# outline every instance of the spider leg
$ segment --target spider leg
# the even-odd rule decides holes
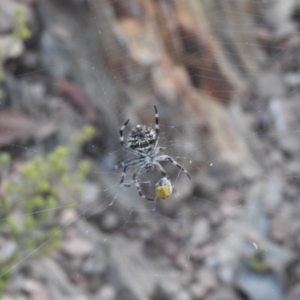
[[[121,146],[122,146],[122,148],[130,152],[135,155],[142,156],[143,156],[144,158],[145,154],[141,153],[140,152],[133,149],[127,147],[127,144],[124,143],[124,139],[123,132],[125,128],[129,121],[129,118],[120,128],[119,130],[120,138],[119,138]]]
[[[141,159],[139,158],[132,158],[134,159],[129,159],[122,163],[121,162],[121,166],[124,166],[120,182],[120,184],[122,184],[127,187],[129,187],[131,186],[127,184],[123,184],[126,174],[127,168],[132,166],[136,166],[135,165],[140,163],[141,161]]]
[[[121,177],[120,184],[124,185],[123,186],[129,187],[131,186],[127,184],[123,184],[126,174],[126,171],[128,166],[125,166],[123,169],[122,176]]]
[[[140,186],[137,180],[137,176],[139,172],[140,173],[140,171],[138,172],[135,172],[133,175],[133,179],[135,183],[136,187],[140,197],[143,197],[141,198],[146,199],[150,201],[154,201],[153,199],[149,198],[148,198],[143,194]]]
[[[161,165],[160,163],[156,162],[152,163],[155,165],[157,169],[161,172],[162,176],[168,178],[168,177],[165,171]]]
[[[127,166],[131,165],[135,165],[135,163],[140,161],[141,158],[130,158],[132,159],[128,159],[123,162],[120,163],[115,166],[116,169],[120,168],[118,167],[123,167],[127,165]]]
[[[191,178],[189,174],[185,168],[176,162],[176,160],[171,157],[167,155],[161,155],[163,156],[159,156],[155,159],[158,161],[169,161],[174,165],[183,171],[184,171],[188,178],[191,179]]]
[[[129,118],[124,124],[124,125],[120,127],[119,131],[120,135],[120,143],[123,148],[124,148],[124,141],[123,132],[125,128],[129,121]]]
[[[155,139],[155,145],[154,147],[155,149],[158,141],[159,133],[159,115],[157,109],[157,108],[154,104],[155,116],[155,128],[156,132]]]

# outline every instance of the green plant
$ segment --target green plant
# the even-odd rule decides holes
[[[0,256],[0,294],[9,276],[13,266],[19,261],[25,258],[42,253],[46,254],[58,248],[62,231],[56,221],[64,208],[74,204],[74,200],[76,196],[81,189],[81,184],[89,169],[89,164],[85,161],[79,161],[74,167],[70,167],[72,161],[76,160],[77,154],[82,143],[90,139],[93,135],[93,128],[87,125],[81,133],[74,138],[72,143],[68,146],[59,146],[45,157],[37,156],[32,160],[26,163],[18,171],[13,171],[11,159],[8,153],[4,153],[0,154],[0,167],[2,178],[0,200],[0,249],[2,240],[5,243],[9,242],[15,246],[15,250],[10,255],[5,258]]]
[[[11,35],[13,37],[17,39],[24,40],[25,40],[31,37],[31,33],[25,21],[22,8],[21,7],[17,7],[15,11],[15,27]]]
[[[14,16],[15,22],[13,31],[8,34],[5,38],[7,38],[6,43],[1,43],[3,44],[0,50],[0,82],[4,80],[5,76],[4,74],[3,67],[4,61],[8,58],[15,57],[19,56],[22,52],[23,46],[23,41],[31,37],[31,33],[29,28],[25,21],[24,14],[22,7],[20,6],[15,9]],[[0,98],[4,97],[3,96],[3,91],[4,90],[0,89]]]

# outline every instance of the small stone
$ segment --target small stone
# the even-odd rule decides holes
[[[28,297],[26,297],[22,295],[15,295],[11,297],[12,296],[5,295],[0,299],[3,300],[28,300]]]
[[[272,40],[272,33],[270,29],[265,27],[257,27],[255,31],[255,37],[258,41],[264,45],[268,43]]]
[[[295,209],[295,204],[291,203],[285,201],[280,208],[281,213],[274,216],[271,222],[270,231],[271,236],[276,240],[284,244],[284,245],[293,244],[299,235],[300,221],[298,217],[294,215]]]
[[[200,172],[202,173],[198,174],[196,178],[195,177],[196,189],[200,192],[203,197],[211,198],[215,197],[216,193],[218,192],[220,187],[220,183],[214,178],[210,176],[207,176],[204,172]]]
[[[220,287],[220,289],[211,295],[205,298],[205,300],[238,300],[242,298],[238,297],[234,291],[228,288],[224,287]]]
[[[102,286],[97,294],[98,298],[102,300],[114,300],[116,297],[116,291],[114,287],[110,285],[106,285]]]
[[[59,220],[59,224],[63,227],[68,226],[73,223],[77,221],[78,219],[78,215],[76,211],[72,208],[68,209],[64,209],[62,213]]]
[[[222,216],[219,210],[214,210],[214,212],[213,210],[209,216],[210,224],[213,226],[217,226],[221,224],[222,220]]]
[[[192,235],[191,239],[191,243],[194,245],[198,246],[203,244],[209,240],[211,231],[209,223],[206,219],[199,219],[194,226]]]
[[[289,156],[293,157],[294,156],[296,157],[298,154],[300,149],[299,145],[298,140],[294,138],[294,136],[287,135],[280,137],[280,141],[279,146],[282,151]]]
[[[33,119],[15,109],[2,109],[0,112],[0,128],[1,144],[10,144],[15,142],[20,139],[25,141],[33,137],[38,127],[37,122]],[[0,44],[0,50],[1,48],[1,42]]]
[[[286,84],[289,88],[293,88],[297,87],[300,83],[300,74],[297,72],[289,72],[284,75],[284,80]]]
[[[238,214],[240,210],[240,206],[239,205],[241,202],[241,198],[242,198],[241,194],[237,189],[231,188],[226,188],[220,195],[219,200],[220,206],[220,210],[224,215],[228,216],[232,216]]]
[[[13,38],[9,36],[1,36],[0,39],[0,48],[2,49],[1,54],[2,52],[2,60],[5,60],[9,58],[14,58],[18,57],[23,53],[24,49],[24,47],[22,41],[18,39]]]
[[[101,221],[100,225],[102,230],[107,231],[111,231],[117,229],[117,228],[119,224],[119,217],[116,213],[112,212],[108,212],[106,213],[105,213]]]
[[[190,253],[190,257],[194,260],[199,261],[206,259],[204,260],[210,260],[210,258],[212,255],[214,251],[214,247],[209,244],[205,245],[204,246],[192,249]]]
[[[200,300],[205,299],[205,298],[209,293],[210,292],[208,288],[200,284],[192,284],[190,288],[191,294],[194,300]]]
[[[35,138],[40,141],[42,141],[48,138],[53,135],[54,135],[57,130],[57,128],[56,124],[52,123],[53,122],[49,122],[45,124],[41,124],[37,130],[35,134]]]
[[[0,261],[4,261],[5,262],[11,259],[11,258],[16,251],[18,247],[15,241],[11,240],[5,240],[4,238],[0,238]]]
[[[90,255],[94,252],[94,246],[88,241],[84,239],[78,238],[73,238],[62,242],[61,247],[61,251],[66,254],[72,257],[78,258],[82,258],[86,257]]]
[[[285,86],[281,76],[278,72],[273,72],[267,71],[265,72],[261,72],[257,74],[257,75],[259,79],[257,82],[257,91],[259,96],[260,94],[260,98],[264,99],[268,99],[279,96],[284,95],[285,91]],[[273,88],[271,89],[268,87],[272,86]]]
[[[300,299],[300,284],[295,284],[297,285],[292,286],[290,290],[287,295],[286,299],[289,300],[296,300]]]
[[[48,300],[49,298],[46,291],[43,286],[42,284],[37,281],[30,279],[25,279],[23,283],[22,290],[29,294],[31,296],[30,299],[33,300]]]
[[[206,287],[210,290],[212,290],[216,288],[217,286],[217,279],[214,271],[213,268],[206,266],[198,270],[195,276],[197,281],[198,282],[202,285]]]
[[[162,294],[162,298],[164,299],[181,300],[190,300],[192,299],[188,292],[184,290],[180,283],[176,281],[170,280],[166,281],[164,281],[163,284],[160,285],[159,290],[160,288],[160,293],[158,294]]]
[[[105,257],[100,256],[95,253],[96,254],[92,256],[87,259],[82,266],[82,272],[86,275],[93,276],[97,276],[101,275],[106,271],[107,267],[107,265]]]
[[[90,205],[94,203],[98,200],[99,194],[100,188],[99,190],[99,185],[89,182],[84,182],[82,185],[82,190],[80,200],[84,205]]]
[[[283,242],[284,240],[288,235],[290,231],[290,226],[289,222],[288,222],[282,218],[278,217],[275,217],[272,222],[270,228],[270,232],[273,239],[279,242]]]
[[[229,266],[223,266],[219,271],[219,273],[218,274],[221,280],[226,283],[229,284],[233,283],[235,273],[233,267]]]

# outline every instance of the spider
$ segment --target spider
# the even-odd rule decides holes
[[[133,176],[133,180],[134,182],[140,197],[152,201],[154,199],[148,198],[144,195],[138,182],[138,176],[144,171],[148,172],[152,170],[157,169],[167,181],[169,180],[165,171],[159,162],[162,161],[168,161],[180,169],[184,171],[188,178],[191,179],[189,174],[186,169],[177,163],[175,159],[168,155],[160,154],[160,153],[167,148],[158,146],[159,130],[159,115],[156,106],[154,106],[155,114],[155,132],[152,128],[145,125],[136,125],[128,135],[126,143],[124,141],[123,132],[129,120],[126,121],[123,126],[121,126],[119,130],[120,136],[120,143],[122,148],[139,157],[128,159],[121,163],[123,170],[120,182],[120,184],[130,188],[130,185],[124,183],[126,172],[128,167],[136,167]]]

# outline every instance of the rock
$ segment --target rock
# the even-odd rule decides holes
[[[89,101],[89,100],[79,86],[78,86],[73,83],[62,78],[56,78],[54,81],[54,85],[58,93],[62,95],[68,99],[71,103],[84,113],[89,121],[95,121],[96,117],[96,115],[94,109]]]
[[[82,202],[84,206],[88,206],[93,204],[98,200],[100,195],[99,194],[100,192],[99,185],[91,182],[85,181],[82,185],[82,190],[80,200],[80,202]]]
[[[233,284],[234,280],[235,272],[235,265],[231,264],[233,265],[227,264],[223,264],[220,268],[219,272],[218,273],[219,277],[224,283],[229,284]]]
[[[264,260],[267,266],[268,266],[278,274],[283,275],[287,266],[294,258],[295,260],[295,253],[293,252],[289,249],[279,245],[267,240],[260,240],[259,243],[260,247],[266,251],[264,256]]]
[[[70,225],[70,224],[75,223],[78,219],[79,217],[76,211],[72,208],[67,208],[69,209],[64,209],[61,214],[59,221],[59,223],[63,228]]]
[[[284,38],[289,36],[296,32],[296,24],[292,23],[291,16],[292,12],[295,6],[295,0],[285,0],[283,1],[274,1],[269,3],[269,5],[264,6],[260,11],[272,25],[274,29],[273,34],[277,38]]]
[[[220,183],[214,178],[210,176],[203,172],[200,172],[195,179],[196,187],[198,191],[197,190],[197,194],[199,194],[204,197],[211,198],[213,199],[217,193],[220,187]]]
[[[13,240],[7,240],[1,237],[0,238],[0,261],[6,262],[10,260],[16,251],[17,251],[18,247],[17,243]]]
[[[184,289],[181,285],[180,282],[170,279],[171,280],[164,281],[164,283],[163,284],[159,284],[159,286],[156,299],[157,298],[158,299],[163,298],[161,299],[184,300],[192,300],[190,294],[186,291]]]
[[[181,177],[181,179],[177,180],[176,181],[176,185],[174,185],[174,187],[176,190],[175,194],[173,191],[174,198],[185,199],[189,199],[187,198],[192,196],[194,186],[193,181],[189,180],[184,180],[186,179]]]
[[[14,58],[18,57],[23,53],[24,49],[23,43],[21,40],[8,36],[0,36],[0,39],[1,59],[4,61],[10,58]]]
[[[87,240],[81,238],[75,237],[74,238],[67,240],[63,241],[61,244],[61,251],[66,254],[72,257],[77,258],[83,258],[88,256],[92,254],[95,250],[93,245]]]
[[[88,258],[83,264],[81,268],[81,270],[85,275],[92,276],[98,276],[98,277],[104,273],[107,269],[107,258],[106,256],[98,246],[92,256],[88,257]]]
[[[287,293],[286,300],[299,300],[300,298],[300,284],[295,284],[297,285],[292,286],[289,292]]]
[[[24,140],[34,136],[39,125],[33,120],[28,117],[22,113],[18,111],[10,109],[2,109],[0,113],[0,146],[1,146],[13,143],[16,141],[21,139]]]
[[[208,266],[204,266],[197,271],[195,275],[195,280],[205,286],[209,289],[211,290],[217,287],[217,280],[216,276],[215,271],[214,269]]]
[[[246,199],[246,210],[245,214],[246,214],[247,221],[253,230],[257,231],[261,234],[265,236],[268,232],[268,228],[269,222],[266,216],[266,212],[264,208],[263,210],[262,203],[263,199],[262,198],[264,193],[265,183],[263,182],[257,182],[252,185],[247,194]]]
[[[284,300],[283,291],[279,279],[276,275],[269,272],[261,273],[251,270],[243,261],[240,266],[240,270],[237,279],[237,284],[238,288],[246,294],[249,300],[270,300],[268,299],[277,300]]]
[[[26,293],[30,295],[30,299],[33,300],[46,300],[50,299],[48,296],[47,292],[41,283],[37,281],[30,279],[25,279],[23,283],[22,290],[26,292]]]
[[[116,293],[117,295],[115,288],[111,285],[106,284],[101,287],[97,293],[97,299],[106,300],[115,300],[116,298]]]
[[[268,213],[271,213],[276,212],[278,208],[278,206],[282,203],[283,199],[283,175],[278,172],[279,173],[276,172],[271,175],[265,183],[265,187],[264,192],[262,196],[264,209],[268,215]]]
[[[237,205],[241,202],[242,194],[237,189],[232,187],[229,187],[227,188],[221,192],[220,197],[219,195],[219,200],[220,204],[224,202],[229,203],[230,203],[233,205]]]
[[[198,246],[203,244],[208,241],[210,237],[211,231],[209,223],[206,219],[201,219],[197,221],[196,222],[194,226],[191,238],[191,242],[194,246]]]
[[[292,278],[293,282],[300,282],[300,263],[297,261],[293,261],[288,268],[288,274],[289,278]],[[299,286],[300,288],[300,285]]]
[[[233,290],[228,287],[229,288],[223,287],[221,286],[216,292],[204,299],[207,300],[239,300],[241,299]]]
[[[78,209],[79,211],[84,217],[89,219],[98,222],[100,217],[103,212],[104,208],[108,205],[99,201],[100,197],[100,190],[99,185],[92,182],[84,181],[82,185],[82,191],[80,195]]]
[[[241,206],[240,206],[242,195],[237,189],[233,188],[227,188],[220,194],[219,199],[220,207],[220,211],[226,216],[232,216],[237,215],[239,214],[241,210]]]
[[[163,50],[157,38],[154,28],[151,24],[150,20],[144,20],[144,22],[138,22],[137,19],[127,17],[115,23],[114,29],[116,36],[119,41],[126,49],[131,60],[142,66],[150,66],[154,63],[158,63],[163,56]]]
[[[7,295],[5,295],[0,299],[3,300],[29,300],[27,296],[26,298],[24,295],[15,295],[11,296]]]
[[[45,124],[41,124],[37,130],[35,134],[35,138],[39,141],[43,141],[48,138],[52,136],[57,132],[57,128],[56,124],[52,123],[53,122],[49,122]]]
[[[205,266],[196,272],[195,277],[196,282],[191,286],[191,293],[193,297],[193,299],[198,300],[203,299],[213,290],[217,287],[217,279],[215,273],[215,271],[210,267]]]
[[[280,136],[279,145],[280,149],[287,155],[292,157],[296,157],[298,154],[300,150],[299,144],[298,142],[293,136],[289,135],[286,135],[282,136],[282,135]]]
[[[209,219],[211,226],[217,226],[221,224],[222,218],[223,218],[221,213],[220,210],[214,210],[214,212],[213,210],[209,216]]]
[[[117,235],[111,235],[107,242],[109,246],[109,250],[110,270],[107,277],[113,280],[111,283],[117,289],[126,287],[131,293],[129,300],[147,300],[153,298],[153,294],[156,286],[159,285],[163,287],[171,280],[161,268],[157,266],[154,260],[150,260],[147,256],[143,255],[143,246],[137,241],[133,241]],[[178,282],[177,285],[180,289],[180,285]],[[183,300],[184,298],[177,298]]]
[[[296,88],[300,83],[300,73],[298,72],[289,72],[284,75],[284,80],[286,84],[289,88]]]
[[[213,261],[218,261],[217,260],[217,259],[215,260],[215,258],[213,254],[215,250],[213,246],[209,244],[203,246],[202,247],[194,248],[190,251],[190,256],[193,260],[200,261],[206,259],[211,263],[208,264],[213,265]]]
[[[257,82],[257,92],[261,99],[270,99],[272,98],[281,96],[285,94],[285,88],[284,83],[282,80],[281,75],[278,71],[272,70],[273,71],[260,72],[258,75],[259,80]],[[271,89],[268,87],[272,86],[273,88]]]
[[[296,185],[297,189],[299,187],[300,183],[300,162],[297,160],[292,160],[292,161],[285,164],[286,172],[287,173],[286,175],[288,183]]]
[[[299,231],[300,227],[300,223],[299,218],[294,216],[294,212],[295,208],[293,204],[286,202],[281,205],[280,209],[281,213],[274,215],[270,225],[270,234],[273,239],[285,245],[291,244],[293,238],[298,236]]]
[[[263,46],[267,46],[271,41],[273,36],[271,30],[269,28],[260,26],[261,27],[256,27],[255,32],[255,37]]]
[[[198,300],[205,299],[205,298],[209,293],[210,292],[208,288],[207,287],[200,284],[195,283],[190,286],[190,292],[193,300]]]
[[[106,212],[101,219],[100,224],[102,230],[105,231],[112,231],[117,229],[120,223],[120,220],[118,215],[114,212]]]
[[[28,266],[29,272],[34,277],[45,283],[45,286],[50,300],[88,300],[88,297],[84,295],[84,293],[70,282],[70,281],[59,265],[54,260],[47,257],[42,257],[31,262]]]

